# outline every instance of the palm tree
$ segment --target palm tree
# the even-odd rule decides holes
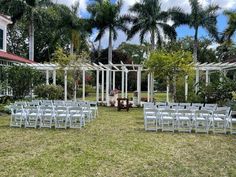
[[[91,14],[90,23],[93,28],[95,28],[100,29],[102,24],[99,24],[99,20],[97,18],[98,11],[96,10],[100,9],[101,6],[103,2],[103,0],[94,0],[94,2],[93,2],[87,6],[87,11]],[[101,46],[101,39],[99,39],[98,50],[97,48],[98,52],[99,57],[101,53],[100,54]]]
[[[95,6],[94,4],[93,8],[92,10],[90,5],[89,10],[90,11],[94,20],[94,25],[98,30],[98,34],[96,37],[95,41],[97,41],[101,39],[104,35],[107,30],[108,30],[109,34],[109,38],[108,57],[108,63],[113,61],[112,60],[112,42],[117,39],[118,33],[117,35],[117,30],[120,30],[126,32],[128,31],[128,28],[126,24],[127,20],[126,16],[122,16],[120,15],[122,4],[122,0],[117,1],[117,3],[113,4],[109,0],[105,0],[101,1],[97,1]]]
[[[216,13],[219,8],[217,5],[209,5],[205,8],[204,9],[198,0],[189,0],[189,1],[191,8],[191,12],[189,13],[184,13],[183,11],[181,12],[180,8],[175,8],[171,9],[172,13],[172,18],[175,22],[175,26],[179,26],[180,25],[185,24],[190,26],[190,28],[194,28],[195,33],[194,36],[193,58],[194,62],[197,62],[198,54],[197,56],[198,44],[198,32],[200,27],[204,28],[205,29],[210,33],[208,34],[215,34],[217,30],[216,27],[217,20],[216,19],[217,16]]]
[[[175,28],[168,24],[167,25],[168,16],[169,18],[169,13],[164,11],[161,11],[161,4],[159,0],[143,0],[139,3],[135,3],[129,10],[130,12],[136,14],[130,17],[131,19],[133,24],[128,36],[128,39],[130,39],[136,34],[140,32],[140,43],[143,43],[145,35],[148,33],[152,35],[150,39],[151,43],[151,49],[153,50],[155,49],[157,44],[161,45],[163,38],[162,40],[162,35],[161,31],[172,40],[176,38],[177,34],[176,33]],[[155,39],[157,39],[157,42],[155,42]]]
[[[38,13],[39,10],[53,4],[51,1],[52,0],[23,0],[25,1],[19,0],[14,0],[10,1],[6,0],[2,0],[0,3],[0,12],[6,12],[7,14],[12,16],[13,23],[20,19],[24,17],[26,18],[28,22],[29,36],[29,59],[33,61],[34,59],[34,25],[35,19],[39,20]]]
[[[229,21],[228,19],[228,24],[226,30],[225,29],[224,33],[228,41],[230,42],[230,40],[235,33],[236,31],[236,11],[225,11],[224,14],[228,17]]]

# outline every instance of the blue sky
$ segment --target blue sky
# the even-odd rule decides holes
[[[221,9],[218,13],[219,15],[217,19],[217,26],[219,31],[223,31],[225,28],[227,24],[227,18],[222,14],[223,10],[229,10],[234,8],[235,10],[236,6],[236,0],[199,0],[200,3],[205,7],[211,3],[219,5]],[[181,8],[187,12],[190,12],[190,8],[188,0],[161,0],[162,8],[164,10],[165,10],[172,7],[176,7],[176,6]],[[189,28],[188,26],[181,26],[176,29],[178,36],[178,38],[180,38],[188,36],[193,36],[194,34],[194,30]],[[88,12],[86,10],[87,5],[92,1],[90,0],[79,0],[80,2],[80,9],[79,16],[84,17],[86,17],[85,18],[89,16]],[[134,4],[136,2],[141,0],[123,0],[124,6],[123,4],[122,12],[120,13],[124,14],[128,12],[128,8]],[[117,47],[122,42],[126,41],[126,37],[124,33],[120,32],[119,33],[118,40],[114,42],[113,47]],[[57,3],[62,3],[71,6],[76,0],[56,0]],[[106,48],[108,45],[108,33],[103,37],[102,41],[103,48]],[[199,33],[199,37],[206,37],[209,35],[208,34],[204,29],[200,28]],[[137,34],[131,41],[127,41],[130,43],[139,43],[139,39]],[[95,40],[94,39],[96,35],[96,29],[91,37],[91,40]],[[236,34],[233,39],[236,43]],[[147,36],[147,40],[149,40],[149,36]],[[117,0],[111,0],[114,2]]]

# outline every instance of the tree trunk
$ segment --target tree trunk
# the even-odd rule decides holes
[[[173,79],[173,99],[175,103],[177,101],[176,94],[176,88],[177,90],[176,83],[176,74],[174,74]]]
[[[98,57],[102,56],[101,55],[101,39],[99,39],[98,50]]]
[[[193,59],[194,63],[197,63],[198,59],[197,61],[198,56],[197,52],[198,48],[198,28],[195,28],[194,44],[193,55]]]
[[[74,85],[74,101],[76,101],[77,97],[77,80],[75,80]]]
[[[152,29],[151,34],[151,49],[152,51],[155,50],[155,31],[156,30]]]
[[[73,55],[74,53],[74,44],[72,39],[71,38],[70,45],[70,54]]]
[[[111,63],[112,61],[112,31],[110,27],[109,32],[109,42],[108,55],[108,65],[110,61]]]
[[[29,27],[29,60],[34,61],[34,24],[33,13],[31,16]]]
[[[112,64],[112,31],[110,27],[109,32],[109,42],[108,57],[108,66],[110,61]],[[109,89],[111,92],[112,88],[112,79],[113,78],[109,77]],[[109,71],[109,76],[111,76],[111,71]]]

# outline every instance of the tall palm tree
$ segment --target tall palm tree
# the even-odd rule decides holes
[[[104,35],[107,30],[108,30],[109,34],[109,38],[108,57],[108,62],[112,62],[112,46],[113,40],[116,40],[118,35],[116,30],[120,30],[125,32],[129,31],[126,23],[127,21],[126,17],[120,15],[121,9],[123,3],[122,0],[119,0],[115,3],[113,3],[108,0],[103,0],[98,3],[93,7],[92,16],[94,18],[95,26],[98,30],[98,34],[96,37],[95,41],[97,41],[101,39]]]
[[[102,24],[99,24],[99,19],[97,19],[97,17],[98,11],[96,10],[100,9],[103,2],[103,0],[94,0],[92,3],[87,6],[87,11],[91,14],[90,21],[91,27],[95,28],[100,29]],[[98,50],[97,48],[98,52],[99,57],[100,56],[101,44],[101,39],[99,39]]]
[[[143,43],[145,35],[148,33],[152,35],[150,39],[151,43],[151,49],[154,50],[157,44],[161,45],[162,40],[162,32],[160,31],[163,31],[165,35],[169,37],[171,40],[176,38],[177,34],[176,33],[175,28],[168,24],[167,22],[169,15],[169,13],[161,10],[161,4],[159,0],[141,0],[140,4],[138,2],[133,5],[129,10],[132,14],[133,13],[135,14],[130,17],[131,19],[133,24],[128,36],[128,39],[130,39],[136,34],[140,32],[140,43]],[[157,42],[154,41],[157,39]]]
[[[175,22],[175,26],[178,26],[184,24],[191,26],[189,27],[195,30],[194,37],[193,58],[194,62],[197,62],[198,54],[197,56],[198,44],[198,36],[199,28],[201,27],[205,29],[210,33],[208,34],[215,34],[217,30],[216,27],[217,19],[216,21],[217,16],[216,13],[219,8],[219,6],[211,4],[204,8],[203,7],[198,0],[189,0],[189,1],[191,8],[191,12],[189,13],[185,13],[180,11],[180,8],[175,8],[171,9],[172,13],[172,17]]]
[[[28,22],[29,36],[29,59],[33,61],[34,59],[34,25],[35,19],[39,20],[38,13],[39,10],[53,4],[51,0],[14,0],[10,1],[6,0],[2,0],[0,3],[0,12],[6,12],[7,14],[12,16],[13,23],[20,19],[24,17],[26,18]]]
[[[224,13],[228,18],[228,23],[227,27],[224,32],[226,37],[229,42],[230,40],[235,33],[236,31],[236,10],[234,11],[225,11]]]

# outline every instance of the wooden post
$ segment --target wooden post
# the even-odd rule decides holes
[[[46,85],[49,85],[49,70],[46,70]]]
[[[99,69],[97,69],[96,74],[96,101],[99,102]]]
[[[102,92],[101,90],[102,94],[102,104],[104,101],[104,70],[102,70]]]
[[[124,67],[122,65],[122,76],[121,83],[122,81],[121,85],[122,87],[121,91],[122,89],[122,95],[121,93],[123,99],[124,97],[124,76],[125,78],[124,73]]]
[[[197,67],[196,71],[196,75],[195,88],[195,93],[197,93],[199,89],[199,69]]]
[[[56,85],[56,70],[53,70],[53,85]]]
[[[185,100],[187,103],[188,97],[188,75],[186,75],[185,78]]]
[[[166,96],[166,102],[169,103],[169,86],[170,88],[169,81],[169,77],[167,75],[167,83]]]
[[[83,67],[83,76],[81,77],[83,77],[82,81],[83,79],[82,84],[83,89],[82,98],[84,102],[85,100],[85,69]]]
[[[64,73],[64,100],[67,101],[67,71],[65,68]]]
[[[110,102],[109,97],[109,85],[110,87],[109,82],[110,81],[109,76],[110,72],[109,69],[106,69],[106,102],[107,106],[110,106],[110,104],[109,100]]]

